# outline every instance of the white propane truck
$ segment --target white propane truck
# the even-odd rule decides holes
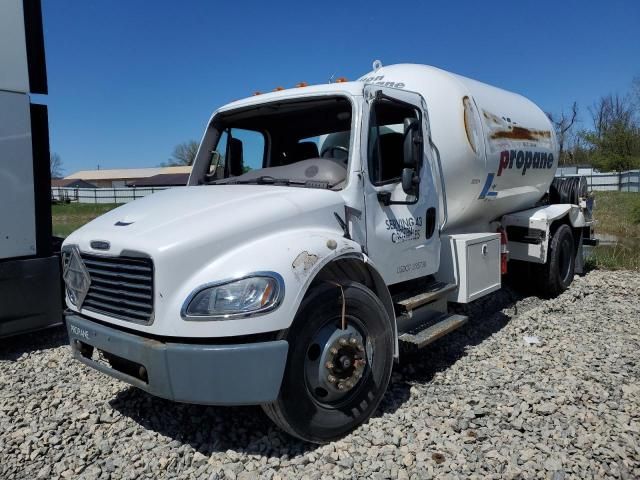
[[[564,291],[582,266],[582,247],[591,240],[591,216],[583,182],[553,180],[559,153],[552,124],[538,107],[522,96],[429,66],[410,64],[383,66],[376,60],[373,71],[356,80],[288,89],[237,100],[215,111],[206,127],[187,186],[164,191],[112,210],[71,234],[62,245],[68,328],[72,352],[77,360],[152,394],[179,402],[215,405],[259,404],[277,425],[294,436],[317,444],[339,438],[368,419],[382,398],[403,346],[420,349],[466,322],[465,316],[449,313],[449,305],[471,302],[501,288],[501,276],[513,265],[525,266],[546,296]]]

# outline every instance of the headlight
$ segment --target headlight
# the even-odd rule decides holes
[[[256,274],[237,280],[205,286],[195,291],[185,302],[186,307],[183,311],[183,316],[189,319],[195,319],[209,317],[216,317],[225,318],[237,316],[247,316],[272,310],[278,306],[284,293],[284,284],[282,278],[277,274],[271,272],[262,274]]]

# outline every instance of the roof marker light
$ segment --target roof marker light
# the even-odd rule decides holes
[[[335,80],[335,83],[343,83],[348,82],[348,79],[345,77],[340,77]]]
[[[298,88],[307,87],[308,85],[308,83],[303,81],[304,82],[300,82],[296,84],[297,89]]]
[[[284,87],[280,86],[277,87],[273,89],[275,90],[273,90],[274,92],[279,91],[281,91],[285,89]]]

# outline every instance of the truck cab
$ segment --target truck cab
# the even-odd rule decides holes
[[[481,230],[447,232],[447,197],[443,161],[431,131],[429,102],[417,91],[365,81],[303,87],[250,97],[218,109],[207,124],[187,186],[163,191],[111,211],[70,235],[63,245],[68,330],[74,356],[86,364],[158,396],[181,402],[222,405],[259,404],[282,429],[307,441],[323,443],[343,436],[369,418],[382,398],[401,344],[418,349],[465,323],[466,317],[447,313],[449,300],[466,302],[500,288],[501,236],[492,224]]]

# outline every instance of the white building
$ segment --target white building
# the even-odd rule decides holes
[[[173,167],[132,168],[130,169],[110,169],[88,170],[79,171],[65,177],[65,179],[72,180],[83,180],[101,188],[125,187],[134,184],[139,180],[144,179],[158,175],[177,174],[190,174],[192,166],[175,166]]]

